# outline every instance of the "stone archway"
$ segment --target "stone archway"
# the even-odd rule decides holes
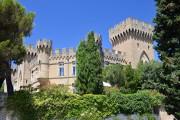
[[[150,62],[150,60],[146,52],[144,50],[141,54],[140,59],[140,61],[144,62],[142,63],[146,63]]]

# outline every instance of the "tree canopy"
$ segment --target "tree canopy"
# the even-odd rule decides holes
[[[162,75],[160,78],[161,85],[160,92],[167,96],[165,103],[166,101],[165,107],[167,111],[169,114],[173,114],[177,119],[180,119],[180,103],[179,105],[180,99],[180,1],[178,0],[156,0],[157,9],[157,13],[155,18],[154,21],[155,22],[154,39],[157,43],[157,45],[156,49],[159,53],[160,58],[163,63],[162,70]]]
[[[11,78],[11,65],[12,63],[16,64],[20,64],[22,62],[23,58],[25,55],[25,49],[23,45],[23,38],[27,36],[30,36],[32,28],[33,28],[34,13],[30,12],[27,12],[24,7],[19,4],[16,0],[0,0],[0,46],[0,58],[1,56],[0,65],[0,86],[1,86],[4,80],[5,79],[6,79],[7,89],[9,94],[12,94],[13,92],[13,88]]]
[[[110,83],[111,85],[119,88],[122,86],[124,86],[125,82],[125,75],[123,70],[123,66],[119,64],[113,64],[106,66],[103,70],[103,80]]]
[[[154,61],[152,61],[148,63],[140,64],[138,66],[138,68],[137,68],[140,73],[140,82],[139,80],[141,87],[141,89],[154,89],[159,90],[161,84],[160,83],[160,78],[162,71],[162,64],[160,62]]]

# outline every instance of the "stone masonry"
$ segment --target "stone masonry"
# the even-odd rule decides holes
[[[74,83],[76,79],[76,48],[67,48],[52,50],[52,40],[42,40],[38,40],[36,46],[30,45],[26,46],[27,54],[24,59],[22,63],[15,68],[12,74],[13,84],[16,91],[21,89],[32,88],[35,90],[37,90],[42,87],[52,84],[64,85],[69,87],[72,92],[73,90]],[[152,39],[153,32],[153,27],[148,24],[138,20],[129,18],[109,30],[109,36],[110,42],[112,46],[112,49],[107,49],[102,47],[102,39],[100,35],[95,35],[96,43],[101,46],[102,50],[104,54],[104,65],[113,64],[121,64],[126,65],[131,64],[135,68],[140,61],[148,62],[154,59]]]

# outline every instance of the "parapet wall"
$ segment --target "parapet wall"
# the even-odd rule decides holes
[[[111,49],[103,48],[104,56],[104,60],[109,62],[112,63],[118,63],[127,64],[126,60],[124,58],[125,54],[120,52],[121,51],[116,51]],[[60,59],[58,60],[65,59],[74,59],[76,56],[76,48],[65,48],[61,49],[57,49],[54,51],[53,52],[51,56],[50,55],[50,60],[56,60]]]
[[[44,39],[42,40],[38,40],[37,42],[37,46],[36,44],[37,48],[50,48],[51,50],[52,46],[52,42],[53,41]]]
[[[104,56],[104,61],[107,61],[111,63],[119,63],[125,65],[123,64],[127,64],[127,61],[125,59],[125,54],[120,51],[113,50],[111,49],[103,48]]]
[[[114,44],[119,40],[124,39],[124,38],[133,34],[134,36],[143,37],[145,39],[147,39],[152,40],[153,30],[154,29],[151,25],[141,21],[131,18],[127,18],[126,20],[119,24],[118,24],[114,27],[109,30],[109,35],[110,41],[114,47]]]
[[[60,49],[55,49],[57,50],[53,51],[52,56],[57,56],[66,55],[75,54],[76,52],[76,48],[64,48]]]
[[[30,56],[35,57],[33,56],[37,56],[37,49],[32,45],[27,45],[26,47],[25,45],[27,55]]]
[[[76,48],[64,48],[60,49],[56,49],[55,51],[52,51],[52,53],[50,57],[50,60],[59,59],[68,59],[75,58],[76,52]]]

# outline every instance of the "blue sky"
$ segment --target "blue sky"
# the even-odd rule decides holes
[[[76,47],[79,43],[79,41],[85,37],[89,31],[94,31],[97,33],[102,35],[103,41],[103,46],[107,48],[111,48],[108,36],[108,29],[119,23],[128,17],[132,17],[146,22],[152,24],[153,24],[153,19],[155,16],[155,0],[19,0],[20,3],[29,11],[35,12],[36,16],[34,24],[34,28],[31,37],[25,39],[26,44],[32,43],[30,44],[35,44],[38,39],[42,39],[44,38],[49,39],[53,41],[53,48],[57,48]]]

